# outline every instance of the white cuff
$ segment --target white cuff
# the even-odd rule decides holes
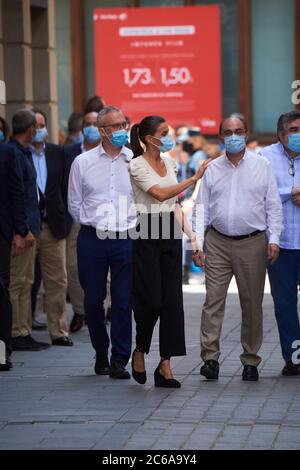
[[[279,246],[280,246],[279,239],[280,241],[280,237],[279,236],[275,234],[271,234],[269,238],[269,244],[275,244]]]

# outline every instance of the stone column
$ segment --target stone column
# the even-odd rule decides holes
[[[5,108],[1,101],[2,101],[2,94],[5,94],[5,88],[4,67],[3,46],[3,38],[2,17],[2,0],[0,0],[0,116],[4,117],[5,119]]]
[[[11,125],[11,118],[13,114],[18,108],[26,106],[32,106],[33,102],[32,73],[31,31],[30,0],[2,0],[2,18],[4,49],[4,77],[6,85],[6,118]]]
[[[58,142],[58,119],[57,96],[56,61],[55,21],[55,0],[48,0],[47,3],[48,8],[32,8],[32,60],[33,82],[33,96],[34,106],[45,112],[48,118],[48,129],[50,137],[50,142]]]

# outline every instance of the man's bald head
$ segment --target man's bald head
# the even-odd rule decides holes
[[[221,136],[224,135],[230,131],[236,131],[235,134],[247,133],[248,129],[247,123],[244,117],[240,116],[230,116],[223,119],[220,124],[219,133]]]

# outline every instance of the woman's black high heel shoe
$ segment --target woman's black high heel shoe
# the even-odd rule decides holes
[[[136,382],[137,382],[140,384],[145,384],[147,379],[146,375],[146,371],[140,372],[136,372],[138,371],[134,370],[134,356],[136,352],[143,352],[142,350],[136,349],[135,349],[132,354],[132,359],[131,363],[132,369],[132,375]]]
[[[162,360],[161,360],[159,364],[154,373],[154,382],[156,387],[175,388],[179,388],[181,387],[181,383],[175,379],[174,378],[168,379],[167,379],[161,374],[160,369],[160,364],[166,360],[168,360],[167,358]]]

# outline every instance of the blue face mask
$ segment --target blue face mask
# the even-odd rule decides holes
[[[48,135],[47,129],[45,126],[44,128],[40,128],[36,130],[36,133],[34,137],[33,138],[32,142],[37,143],[41,143],[45,141]]]
[[[234,134],[230,136],[225,136],[224,141],[225,150],[229,153],[233,154],[237,154],[243,150],[245,149],[246,145],[245,136],[241,136]]]
[[[101,137],[100,133],[97,127],[93,125],[82,128],[84,129],[83,130],[83,135],[85,140],[90,144],[94,144],[99,141],[100,141]]]
[[[288,137],[288,147],[291,151],[296,153],[296,154],[300,153],[300,133],[296,133],[294,134],[290,134]]]
[[[169,151],[173,149],[174,147],[174,142],[170,135],[168,133],[167,135],[163,137],[160,139],[161,145],[158,147],[161,152],[164,153]]]
[[[121,147],[125,146],[128,142],[129,138],[128,132],[125,130],[118,130],[120,131],[115,131],[111,134],[110,139],[111,144],[117,147]]]
[[[5,138],[4,132],[1,130],[0,131],[0,142],[4,142]]]

